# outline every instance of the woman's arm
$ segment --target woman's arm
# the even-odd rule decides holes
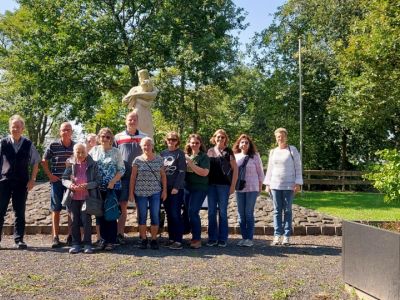
[[[270,152],[268,160],[268,165],[266,175],[263,182],[266,186],[265,190],[268,194],[270,191],[270,183],[272,175],[273,165],[273,154],[274,150],[273,148]]]
[[[87,186],[85,187],[89,190],[90,189],[94,189],[101,185],[101,175],[100,171],[96,162],[95,162],[93,166],[93,176],[92,180],[87,182]]]
[[[129,188],[129,194],[128,201],[130,202],[134,202],[135,200],[134,194],[135,190],[136,179],[137,177],[138,169],[137,165],[133,165],[132,168],[130,179]]]
[[[186,172],[186,167],[187,169],[185,157],[183,152],[179,152],[179,157],[178,157],[176,165],[177,165],[177,170],[178,174],[176,178],[174,183],[172,184],[173,188],[171,192],[173,194],[179,193],[178,192],[179,188],[182,188],[184,185],[185,176]]]
[[[160,170],[161,179],[162,187],[161,199],[164,201],[167,199],[167,179],[164,167],[163,166]]]
[[[203,177],[208,176],[209,173],[209,169],[205,168],[202,168],[196,165],[190,157],[186,155],[186,162],[187,164],[193,171],[195,173],[198,175]],[[207,158],[208,160],[208,157]]]
[[[255,164],[259,182],[259,189],[260,193],[262,190],[262,186],[264,178],[264,174],[262,165],[262,161],[260,156],[259,153],[256,153],[254,157]]]
[[[71,179],[72,171],[72,165],[68,165],[70,166],[67,166],[62,176],[62,184],[67,188],[71,188],[71,186],[73,183]]]
[[[235,188],[238,177],[238,169],[236,161],[234,156],[232,154],[230,157],[230,165],[233,172],[231,185],[230,188],[230,194],[233,194],[235,192]]]
[[[125,172],[125,166],[123,161],[122,156],[120,152],[117,148],[113,148],[115,152],[115,157],[117,165],[117,171],[115,175],[110,181],[108,184],[107,188],[109,189],[113,189],[116,182],[119,181],[124,174]]]

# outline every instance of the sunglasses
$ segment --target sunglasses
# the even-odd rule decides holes
[[[175,138],[167,138],[167,142],[168,141],[176,142],[178,140]]]
[[[110,140],[111,138],[111,136],[107,135],[101,135],[100,138]]]
[[[217,136],[216,138],[217,140],[220,139],[222,140],[225,139],[225,136]]]
[[[200,142],[192,142],[189,144],[194,145],[200,145]]]

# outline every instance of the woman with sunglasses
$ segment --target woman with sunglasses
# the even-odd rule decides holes
[[[199,134],[190,134],[188,138],[188,142],[185,147],[187,170],[185,180],[186,185],[185,208],[187,211],[192,234],[192,239],[190,245],[191,249],[197,249],[202,247],[201,239],[201,221],[199,213],[207,194],[208,186],[208,176],[210,165],[209,159],[205,152],[206,150],[201,138]]]
[[[227,213],[229,196],[234,193],[238,174],[237,165],[232,151],[228,146],[229,139],[224,129],[218,129],[211,138],[210,141],[215,146],[209,149],[207,154],[210,159],[209,188],[208,189],[208,241],[207,246],[213,246],[226,247],[228,238],[228,217]],[[219,217],[217,222],[217,206]]]
[[[120,180],[125,171],[124,163],[120,151],[116,148],[112,147],[114,137],[112,131],[108,128],[101,128],[97,136],[98,142],[99,145],[93,147],[89,153],[93,160],[97,162],[102,178],[100,189],[101,195],[103,199],[106,199],[107,191],[114,189],[117,194],[119,193],[121,186]],[[113,250],[113,246],[116,242],[117,232],[117,221],[106,221],[104,217],[105,216],[96,218],[96,222],[100,227],[100,233],[101,239],[98,244],[98,249],[110,251]]]
[[[250,137],[245,134],[241,134],[234,144],[233,149],[239,170],[239,180],[243,180],[236,185],[236,196],[239,222],[242,238],[238,243],[237,246],[251,247],[253,246],[254,224],[254,210],[257,197],[262,189],[262,183],[264,178],[264,174],[261,159],[256,147]]]
[[[169,241],[168,245],[170,249],[178,250],[183,248],[182,242],[183,232],[183,226],[182,209],[184,198],[184,186],[186,167],[186,161],[184,152],[179,148],[180,140],[178,133],[171,131],[165,136],[165,142],[168,148],[160,153],[160,154],[164,161],[164,166],[167,179],[167,199],[163,202],[167,215],[168,229]]]

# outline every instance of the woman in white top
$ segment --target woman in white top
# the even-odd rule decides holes
[[[284,128],[277,128],[274,133],[278,146],[270,151],[267,172],[264,182],[266,186],[266,192],[270,193],[273,201],[274,209],[273,217],[274,221],[274,238],[272,244],[276,245],[280,243],[280,236],[284,236],[282,243],[284,245],[289,245],[292,226],[292,203],[294,194],[300,190],[300,187],[303,183],[302,174],[302,170],[299,152],[295,147],[287,144],[287,130]],[[283,215],[283,223],[282,220],[282,213]]]

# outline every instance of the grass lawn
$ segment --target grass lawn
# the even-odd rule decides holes
[[[382,194],[372,193],[344,192],[304,192],[302,197],[299,193],[293,203],[298,205],[344,219],[349,220],[387,221],[396,221],[400,220],[400,204],[388,204],[384,203]]]

